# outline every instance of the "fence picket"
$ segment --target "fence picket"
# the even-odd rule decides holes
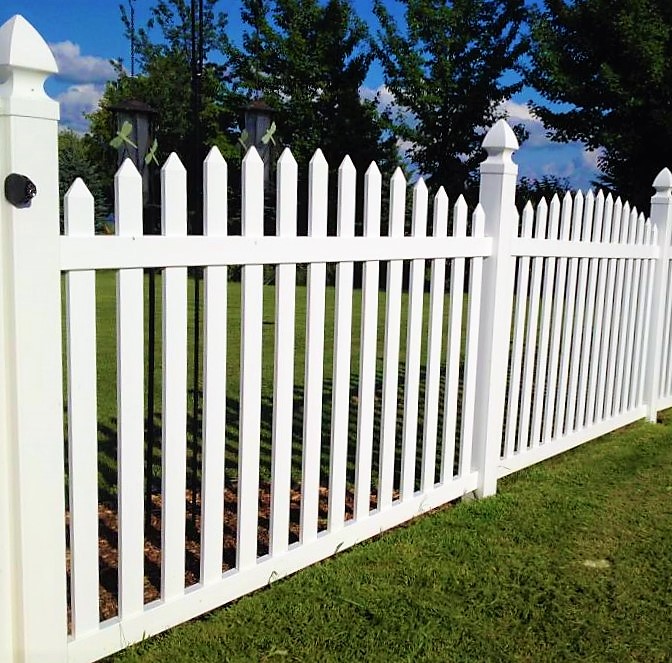
[[[645,340],[648,336],[648,327],[651,316],[652,286],[652,279],[654,261],[650,259],[640,261],[641,267],[639,278],[638,311],[635,336],[635,348],[633,356],[633,371],[632,376],[631,407],[637,407],[643,404],[643,389],[645,376],[646,352]],[[650,220],[646,219],[643,226],[643,236],[642,243],[646,246],[652,246],[652,225]]]
[[[372,463],[376,384],[379,280],[379,263],[375,261],[366,261],[363,266],[361,312],[361,333],[359,371],[358,409],[357,430],[357,445],[354,518],[358,520],[368,516],[370,512],[371,494]],[[381,205],[381,192],[382,184],[380,172],[376,164],[372,163],[365,174],[364,183],[364,208],[363,231],[365,237],[375,238],[380,236]]]
[[[270,526],[270,553],[274,555],[287,552],[289,535],[292,445],[294,409],[294,366],[296,287],[296,264],[279,264],[276,269],[275,304],[276,325],[275,338],[272,463],[272,496]],[[297,200],[298,166],[288,147],[283,153],[277,163],[277,235],[281,237],[295,237],[297,232]]]
[[[336,282],[334,324],[333,383],[331,434],[331,459],[329,476],[328,513],[328,528],[331,533],[345,526],[345,501],[349,424],[351,357],[353,270],[353,262],[339,262],[336,269]],[[338,178],[338,209],[337,232],[340,237],[354,238],[356,190],[356,170],[350,158],[346,156],[339,169]]]
[[[314,263],[308,266],[306,325],[306,360],[305,364],[302,481],[301,519],[300,532],[301,542],[306,543],[316,539],[318,523],[320,475],[320,458],[322,439],[323,373],[325,310],[325,285],[326,263]],[[323,237],[327,235],[328,165],[322,153],[319,149],[310,161],[309,186],[309,236],[314,237]]]
[[[591,334],[591,330],[585,326],[585,314],[587,303],[587,274],[589,266],[589,259],[583,258],[578,260],[578,271],[576,293],[576,301],[569,373],[569,380],[568,401],[565,422],[565,432],[570,433],[580,427],[576,419],[578,400],[584,401],[585,394],[579,391],[579,377],[580,367],[589,361],[587,356],[583,354],[586,348],[585,338]],[[577,235],[575,241],[590,241],[592,232],[592,225],[595,200],[593,192],[589,191],[584,200],[583,215],[580,222],[580,230]]]
[[[183,267],[172,267],[164,269],[163,282],[163,373],[162,502],[162,556],[161,575],[162,597],[167,601],[184,592],[185,545],[186,432],[187,330],[187,269]],[[163,236],[187,236],[186,172],[177,155],[172,153],[161,170],[162,232]]]
[[[544,278],[541,308],[541,329],[539,337],[539,350],[537,355],[536,368],[537,382],[533,410],[533,420],[531,442],[531,447],[535,447],[545,441],[545,433],[547,428],[545,424],[545,396],[547,385],[548,356],[553,305],[553,293],[555,281],[556,258],[547,258]],[[550,208],[549,239],[557,239],[559,231],[560,202],[558,196],[554,195],[551,201]],[[537,228],[537,237],[544,237],[545,225]]]
[[[412,497],[415,485],[415,472],[418,432],[418,415],[423,314],[425,260],[411,260],[410,272],[406,348],[403,427],[402,436],[401,496],[402,501]],[[421,177],[413,188],[412,237],[424,237],[426,233],[428,202],[428,191]]]
[[[595,332],[594,326],[599,260],[592,258],[588,260],[588,275],[584,331],[581,350],[581,358],[579,372],[578,403],[576,428],[581,429],[587,424],[586,419],[589,397],[589,375],[594,345],[593,340]],[[604,209],[604,193],[600,190],[595,198],[591,216],[586,217],[586,241],[599,241],[601,237],[601,225]]]
[[[73,637],[78,637],[98,627],[99,578],[98,559],[98,500],[92,498],[98,494],[97,428],[96,308],[95,270],[66,273],[66,310],[67,332],[69,471],[72,629]],[[77,178],[64,198],[64,226],[67,236],[94,236],[94,200],[83,181]]]
[[[457,417],[461,358],[465,265],[465,258],[455,258],[451,261],[450,276],[450,304],[445,372],[444,417],[442,436],[442,454],[440,480],[443,483],[455,476],[455,455],[457,431]],[[452,233],[454,237],[467,237],[467,205],[464,197],[460,195],[453,208],[453,222]]]
[[[614,297],[612,311],[611,332],[607,370],[609,371],[608,376],[605,403],[604,417],[608,418],[614,415],[615,396],[617,392],[617,377],[615,373],[619,358],[620,335],[623,319],[623,310],[622,305],[625,271],[625,260],[617,258]],[[626,202],[621,211],[620,219],[616,220],[616,225],[614,238],[618,244],[627,244],[627,220],[630,215],[630,205]]]
[[[204,269],[204,287],[203,410],[202,491],[201,510],[201,583],[208,585],[221,578],[223,558],[222,548],[225,476],[227,342],[227,288],[228,268],[224,266],[209,266]],[[204,163],[204,234],[209,237],[227,236],[227,196],[228,176],[227,165],[218,149],[213,146]]]
[[[422,451],[421,491],[426,492],[434,486],[436,474],[437,436],[439,402],[443,317],[445,289],[446,259],[438,259],[431,262],[427,364],[426,373],[426,388]],[[432,233],[434,237],[443,237],[447,236],[448,214],[448,198],[442,186],[437,193],[434,200]]]
[[[535,257],[532,261],[531,283],[529,309],[527,324],[523,379],[521,393],[521,403],[520,426],[518,438],[518,452],[525,451],[531,444],[530,433],[532,421],[532,408],[535,386],[534,379],[535,356],[542,340],[539,336],[540,314],[540,302],[543,267],[543,258]],[[546,234],[548,207],[546,201],[542,198],[537,207],[536,214],[536,228],[524,229],[524,234],[544,238]]]
[[[555,290],[553,296],[553,312],[551,330],[551,340],[549,362],[549,370],[547,379],[548,389],[546,397],[543,439],[549,441],[558,435],[557,423],[558,411],[556,400],[557,396],[558,375],[562,345],[562,323],[566,303],[565,298],[567,274],[567,258],[558,258],[556,268]],[[563,199],[561,212],[560,239],[568,240],[570,235],[572,212],[572,198],[568,192]]]
[[[244,265],[242,270],[241,347],[240,376],[239,468],[238,499],[237,567],[240,571],[253,567],[257,560],[259,470],[260,450],[263,305],[263,265]],[[242,169],[242,234],[247,237],[263,237],[263,196],[258,195],[264,186],[263,162],[253,146],[244,157]]]
[[[143,403],[144,373],[143,269],[126,269],[117,272],[117,362],[118,440],[119,582],[119,615],[122,620],[142,611],[144,600],[144,511],[143,507],[144,487],[143,464],[144,420]],[[135,166],[127,158],[115,175],[115,206],[116,231],[119,236],[135,236],[143,234],[142,213],[142,180]]]
[[[602,349],[603,343],[603,329],[605,314],[607,291],[606,292],[609,268],[609,259],[598,259],[598,271],[594,333],[593,350],[589,370],[589,385],[587,405],[586,426],[595,423],[600,419],[600,406],[603,390],[604,370]],[[602,216],[599,220],[598,226],[600,230],[599,240],[605,243],[609,242],[611,237],[611,219],[613,212],[614,201],[611,194],[607,194]]]
[[[577,293],[576,287],[578,267],[578,258],[570,258],[567,265],[566,289],[558,293],[563,301],[562,328],[560,347],[559,375],[556,396],[554,423],[554,437],[560,437],[566,433],[565,424],[568,388],[570,360],[573,352],[572,341],[572,332],[577,298],[582,293]],[[574,198],[572,206],[572,215],[570,237],[573,241],[579,241],[582,233],[582,227],[584,200],[582,195],[579,191]]]
[[[597,420],[601,421],[608,416],[607,408],[609,388],[607,379],[610,362],[611,343],[610,339],[612,324],[614,299],[616,279],[616,267],[617,259],[608,259],[607,274],[605,308],[600,351],[600,368],[598,384],[596,411]],[[615,202],[611,218],[604,219],[607,225],[608,236],[606,242],[618,242],[619,221],[622,213],[622,203],[619,197]]]
[[[474,423],[476,415],[476,374],[478,363],[478,343],[480,327],[480,308],[483,276],[483,257],[474,257],[470,266],[469,283],[469,300],[468,305],[464,381],[464,390],[462,408],[462,422],[461,441],[459,461],[459,476],[464,477],[471,470]],[[479,203],[472,216],[472,237],[482,237],[484,233],[485,218],[483,209]]]
[[[519,415],[519,408],[521,400],[521,377],[523,361],[526,321],[528,310],[528,291],[530,267],[530,257],[524,256],[518,258],[517,291],[514,296],[515,307],[514,318],[512,352],[510,371],[510,381],[505,433],[504,457],[510,457],[516,450],[516,440],[517,434],[520,430]],[[522,235],[531,238],[534,214],[532,204],[528,201],[523,211],[522,220]]]
[[[387,272],[385,327],[384,344],[382,405],[381,418],[381,436],[379,462],[378,508],[382,511],[391,505],[393,496],[394,464],[395,460],[398,393],[398,380],[401,314],[401,295],[403,262],[398,260],[389,261]],[[391,180],[390,187],[389,233],[390,237],[402,237],[404,233],[406,191],[406,181],[401,169],[397,168]]]

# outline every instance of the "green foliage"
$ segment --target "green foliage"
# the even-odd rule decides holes
[[[664,0],[545,0],[544,7],[533,12],[531,22],[532,34],[531,63],[527,71],[527,80],[548,102],[535,105],[534,110],[558,141],[582,140],[591,148],[603,148],[604,153],[597,163],[602,171],[600,182],[639,206],[646,208],[653,179],[664,166],[669,166],[672,147],[672,2]]]
[[[355,13],[349,0],[329,0],[324,3],[314,0],[242,0],[242,18],[248,27],[243,39],[243,48],[232,52],[232,63],[236,78],[236,87],[249,97],[262,94],[265,102],[276,109],[276,131],[271,136],[283,145],[289,146],[303,170],[317,148],[321,149],[332,169],[336,169],[347,153],[361,174],[374,159],[386,170],[397,164],[397,156],[393,138],[384,129],[374,103],[360,99],[360,92],[373,58],[368,42],[368,32],[364,23]]]
[[[516,191],[516,203],[520,211],[529,200],[536,205],[543,197],[549,203],[555,194],[561,199],[566,193],[572,189],[569,179],[550,175],[546,175],[538,179],[529,178],[524,176],[519,178]]]
[[[81,178],[87,186],[94,198],[95,206],[95,226],[97,233],[104,230],[109,211],[106,201],[106,190],[104,177],[91,153],[86,139],[70,130],[64,130],[59,133],[58,141],[59,155],[59,197],[61,201],[76,178]]]
[[[381,24],[375,53],[383,65],[386,84],[396,101],[396,110],[389,115],[398,136],[409,144],[409,157],[434,186],[444,185],[451,196],[462,193],[481,159],[480,149],[485,130],[504,114],[498,109],[501,102],[520,90],[521,82],[505,83],[503,75],[516,67],[525,45],[520,32],[525,10],[523,0],[458,0],[448,3],[444,0],[402,0],[405,10],[405,25],[400,27],[382,0],[374,0],[374,10]]]

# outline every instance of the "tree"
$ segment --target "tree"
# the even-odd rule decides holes
[[[444,185],[451,196],[463,193],[481,159],[481,143],[487,128],[503,115],[500,103],[522,88],[520,82],[506,83],[502,75],[516,67],[525,45],[520,32],[525,13],[523,0],[402,0],[406,26],[399,27],[397,17],[393,17],[382,0],[374,0],[374,11],[381,25],[375,50],[384,68],[385,82],[395,101],[395,108],[388,114],[397,134],[408,146],[408,156],[433,186]]]
[[[538,179],[530,178],[523,176],[518,181],[516,191],[516,204],[521,211],[529,200],[535,205],[544,197],[549,204],[555,194],[562,200],[567,191],[571,191],[571,184],[568,178],[551,175],[545,175]]]
[[[301,167],[302,190],[305,189],[305,167],[317,148],[321,148],[333,171],[348,153],[361,176],[372,161],[377,161],[385,171],[398,162],[393,136],[386,133],[374,103],[361,98],[360,92],[373,58],[369,45],[366,25],[356,15],[349,0],[328,0],[324,4],[316,0],[242,0],[242,16],[248,27],[243,39],[243,48],[232,57],[238,89],[249,97],[261,94],[266,102],[276,109],[277,139],[281,144],[289,146]],[[307,196],[301,195],[300,199],[304,204]]]
[[[534,104],[534,111],[548,128],[555,141],[582,140],[590,149],[603,148],[598,163],[602,173],[598,181],[640,207],[647,208],[653,179],[664,166],[669,165],[672,145],[672,4],[667,0],[545,0],[544,7],[533,12],[531,20],[532,45],[526,79],[547,102]]]
[[[190,12],[186,0],[160,0],[151,9],[151,17],[146,26],[135,30],[124,7],[120,7],[122,20],[128,38],[134,40],[140,72],[139,76],[129,76],[119,62],[117,79],[108,83],[97,111],[90,116],[92,138],[101,153],[107,154],[108,163],[113,162],[115,156],[108,146],[116,131],[113,115],[109,108],[123,100],[140,99],[157,110],[158,121],[155,132],[159,147],[159,161],[163,160],[170,152],[175,151],[184,159],[192,150],[192,106],[190,94],[191,70],[190,66],[191,46]],[[236,139],[240,98],[231,95],[227,86],[223,84],[225,69],[223,65],[207,61],[209,53],[227,51],[226,16],[213,10],[217,0],[205,0],[203,20],[205,63],[202,79],[202,142],[207,145],[217,145],[227,158],[237,158]]]
[[[95,161],[90,155],[87,144],[83,137],[70,130],[60,131],[58,138],[59,160],[59,199],[62,201],[69,188],[78,177],[84,181],[94,198],[95,222],[95,228],[98,233],[105,230],[109,213],[105,193],[105,180]]]

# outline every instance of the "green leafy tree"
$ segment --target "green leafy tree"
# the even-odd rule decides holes
[[[395,108],[388,113],[397,134],[408,146],[408,157],[433,186],[445,186],[450,196],[462,193],[469,184],[481,159],[481,143],[487,128],[504,115],[500,103],[520,90],[522,84],[506,73],[515,69],[526,45],[521,36],[521,28],[525,15],[524,0],[402,0],[406,25],[399,25],[398,18],[392,15],[382,0],[374,0],[374,11],[381,25],[377,42],[376,53],[383,66],[386,84],[395,99]]]
[[[345,156],[349,155],[361,176],[372,161],[377,161],[385,171],[398,162],[394,139],[385,129],[374,103],[361,98],[360,91],[374,57],[368,44],[368,28],[355,13],[349,0],[327,0],[326,4],[315,0],[242,0],[242,17],[248,27],[243,38],[243,48],[234,53],[232,60],[237,80],[237,88],[249,98],[259,95],[276,110],[277,142],[289,146],[301,167],[302,185],[305,189],[305,167],[317,148],[322,149],[331,168],[335,170]],[[299,198],[305,203],[305,194]]]
[[[536,205],[544,197],[548,203],[556,194],[561,200],[566,193],[572,189],[571,184],[568,178],[551,175],[545,175],[540,178],[531,178],[524,176],[519,178],[516,190],[516,203],[519,210],[522,210],[525,204],[530,201]]]
[[[83,137],[71,130],[60,131],[58,138],[59,158],[59,197],[62,202],[69,188],[78,177],[84,181],[94,198],[95,224],[96,232],[103,232],[106,228],[109,211],[106,201],[105,187],[105,180],[95,160],[91,155],[87,142]]]
[[[647,208],[653,180],[660,169],[671,164],[672,141],[672,3],[666,0],[545,0],[544,5],[532,13],[531,22],[532,45],[526,79],[547,102],[534,104],[535,112],[549,129],[555,141],[582,140],[591,148],[604,150],[597,163],[602,172],[599,182],[641,207]]]

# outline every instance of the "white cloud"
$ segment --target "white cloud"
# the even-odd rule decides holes
[[[88,128],[88,121],[84,116],[85,113],[90,113],[96,109],[104,90],[104,86],[90,83],[89,84],[75,85],[70,86],[63,92],[56,96],[56,100],[61,104],[61,122],[67,127],[77,131],[86,131]]]
[[[115,77],[115,71],[109,61],[104,58],[88,55],[82,55],[80,46],[70,41],[51,43],[50,46],[59,67],[59,78],[72,83],[102,83]]]

